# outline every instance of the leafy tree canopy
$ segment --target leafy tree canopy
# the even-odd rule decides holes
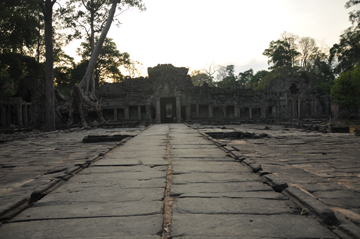
[[[354,109],[360,108],[360,61],[355,68],[349,70],[341,73],[341,74],[335,81],[335,83],[331,89],[331,97],[334,103],[338,103],[340,107],[347,109],[349,113]]]

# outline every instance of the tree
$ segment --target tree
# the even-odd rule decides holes
[[[234,73],[234,65],[229,65],[224,68],[226,73],[225,77],[221,80],[222,81],[217,82],[217,86],[221,88],[238,88],[237,82],[236,81],[237,79]]]
[[[238,83],[238,87],[242,88],[246,88],[245,87],[252,78],[253,76],[253,69],[248,69],[250,70],[245,71],[241,73],[241,72],[239,73],[237,83]]]
[[[53,32],[52,28],[53,16],[53,6],[57,0],[38,0],[38,4],[40,5],[42,12],[44,16],[45,24],[45,35],[46,57],[46,70],[45,91],[46,97],[46,118],[44,130],[47,131],[51,131],[55,130],[55,114],[54,83],[53,60]]]
[[[125,69],[127,70],[128,74],[130,77],[131,78],[139,77],[143,68],[143,64],[138,61],[130,60],[129,61],[127,64],[124,64]]]
[[[191,78],[192,82],[195,86],[201,86],[205,84],[208,84],[209,86],[213,86],[213,83],[211,77],[209,77],[209,75],[205,73],[201,70],[195,70],[190,73]]]
[[[269,58],[268,63],[269,65],[273,64],[272,65],[269,69],[273,69],[279,67],[288,66],[292,66],[292,57],[289,51],[288,50],[290,46],[286,42],[278,40],[276,41],[271,41],[269,47],[269,48],[264,50],[263,55],[267,56]]]
[[[39,24],[38,14],[39,10],[37,7],[36,0],[4,0],[0,2],[0,53],[6,53],[10,52],[19,53],[23,52],[24,48],[25,47],[29,48],[36,43],[36,37],[38,34],[39,28],[40,22]]]
[[[349,20],[355,25],[357,22],[357,28],[360,28],[360,10],[354,10],[349,13]],[[345,5],[346,8],[349,8],[356,5],[360,3],[360,1],[358,0],[348,0]]]
[[[102,116],[101,106],[95,94],[95,87],[94,72],[99,55],[107,34],[114,18],[117,5],[122,0],[112,0],[112,4],[107,19],[106,23],[93,51],[90,59],[84,76],[80,83],[74,87],[70,98],[67,104],[66,104],[60,108],[69,109],[69,119],[68,124],[73,124],[73,113],[76,108],[79,112],[83,126],[87,126],[86,117],[88,111],[97,111],[98,120],[101,122],[106,122]],[[131,4],[134,2],[130,0],[125,0],[125,4]]]
[[[208,77],[210,83],[211,81],[211,85],[215,85],[213,83],[215,76],[215,75],[219,70],[220,65],[219,67],[219,65],[213,62],[209,62],[211,63],[208,63],[203,67],[201,71],[207,75]]]
[[[296,59],[299,55],[299,52],[297,52],[297,41],[299,37],[299,36],[292,33],[289,33],[285,31],[281,34],[281,40],[286,43],[284,46],[289,55],[291,59],[291,66],[295,66],[296,64]]]
[[[337,64],[334,70],[337,75],[344,71],[352,69],[360,60],[360,28],[349,27],[340,37],[340,44],[334,44],[330,51],[330,55],[329,62],[336,60]]]
[[[251,88],[252,89],[258,88],[257,87],[262,81],[265,76],[265,75],[269,72],[265,70],[261,70],[257,72],[256,73],[256,74],[252,76],[249,82],[248,83],[248,84]]]
[[[344,108],[348,110],[349,116],[353,109],[358,109],[360,106],[360,61],[355,68],[341,73],[341,75],[335,80],[335,84],[331,89],[331,97],[334,103],[338,103],[340,107]]]
[[[94,73],[95,87],[98,88],[102,83],[106,81],[119,82],[124,79],[124,75],[120,71],[120,66],[127,66],[131,64],[130,60],[130,56],[127,52],[122,53],[118,50],[115,42],[110,38],[105,38],[104,44],[101,49],[95,66]],[[81,43],[82,49],[78,49],[78,54],[82,56],[83,61],[89,61],[90,59],[89,55],[91,55],[91,48],[88,41]]]
[[[316,46],[316,42],[313,38],[307,37],[302,37],[299,41],[299,45],[301,57],[301,66],[304,68],[306,68],[308,61],[309,58],[318,51],[318,47]]]

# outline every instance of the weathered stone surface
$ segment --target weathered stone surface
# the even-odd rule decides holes
[[[285,214],[279,215],[234,215],[215,215],[193,214],[177,214],[173,216],[172,231],[172,236],[175,238],[183,238],[187,236],[190,238],[194,237],[205,238],[210,238],[214,237],[223,238],[227,237],[232,238],[260,238],[332,238],[337,238],[337,236],[331,233],[328,229],[324,228],[316,221],[306,217],[298,215],[289,215]]]
[[[270,215],[277,214],[292,213],[297,206],[291,204],[289,200],[273,200],[258,198],[181,198],[174,202],[173,209],[173,215],[184,214],[255,214]]]
[[[222,192],[226,192],[249,191],[272,191],[272,189],[267,185],[265,185],[261,182],[229,182],[227,183],[192,183],[181,185],[172,185],[171,192],[171,194],[177,195],[185,193],[195,193],[199,192],[203,193]]]
[[[10,223],[2,225],[0,229],[0,238],[32,239],[73,238],[127,238],[131,239],[140,238],[146,238],[150,239],[159,238],[159,234],[161,233],[162,215],[152,215],[148,216],[124,217],[77,218],[64,220],[45,220],[24,222]]]

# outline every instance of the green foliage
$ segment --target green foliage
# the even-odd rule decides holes
[[[43,64],[38,63],[35,58],[27,56],[17,53],[5,53],[0,55],[0,87],[7,82],[10,83],[11,81],[14,85],[16,92],[18,85],[20,79],[26,76],[40,77],[44,76],[44,68]]]
[[[253,69],[249,69],[249,70],[242,72],[239,73],[237,83],[238,87],[242,88],[246,88],[245,87],[252,78],[253,76]]]
[[[36,43],[37,36],[39,35],[39,30],[40,24],[38,14],[38,6],[36,0],[1,0],[0,5],[0,53],[23,51],[23,47],[30,47]]]
[[[344,72],[335,80],[335,83],[331,89],[331,97],[334,103],[338,103],[340,107],[347,109],[350,113],[352,109],[360,108],[360,61],[355,68]]]
[[[214,86],[212,79],[205,73],[199,70],[194,70],[191,75],[191,79],[194,85],[197,86],[201,86],[205,84],[205,83],[209,85],[210,86]]]
[[[277,77],[281,76],[283,77],[287,77],[300,76],[302,72],[302,68],[300,67],[282,66],[284,67],[279,67],[275,68],[271,71],[266,73],[263,77],[262,80],[255,89],[256,90],[261,90],[265,88],[270,82],[272,80]]]
[[[330,51],[330,63],[335,59],[338,63],[334,69],[335,73],[339,74],[344,71],[352,69],[360,60],[360,29],[349,27],[340,37],[340,44],[334,44]]]
[[[249,85],[251,89],[256,89],[258,86],[262,81],[265,76],[265,75],[269,72],[265,70],[261,70],[259,71],[254,75],[253,75],[248,83],[248,85]]]
[[[354,10],[349,13],[349,19],[354,25],[357,24],[357,28],[360,28],[360,10]],[[360,3],[360,1],[358,0],[348,0],[348,1],[345,5],[346,8],[349,8],[356,5]]]
[[[300,53],[293,49],[291,49],[290,45],[286,42],[284,41],[279,40],[275,41],[271,41],[269,47],[269,48],[264,50],[263,55],[267,56],[269,59],[267,64],[272,65],[269,69],[273,69],[278,67],[289,66],[293,66],[293,58],[300,54]]]
[[[226,75],[224,75],[224,77],[221,81],[217,82],[217,86],[221,88],[238,88],[237,81],[235,80],[237,80],[234,74],[234,65],[228,65],[227,67],[226,65],[225,71]]]
[[[123,74],[120,71],[119,67],[123,65],[127,65],[131,64],[130,59],[130,55],[126,52],[122,53],[118,50],[115,42],[110,38],[106,38],[102,47],[96,64],[95,71],[94,76],[95,74],[95,83],[97,87],[102,83],[106,81],[106,80],[114,82],[118,82],[123,80],[124,78]],[[82,56],[83,60],[90,60],[91,52],[91,48],[89,42],[81,43],[82,48],[78,50],[78,54]]]

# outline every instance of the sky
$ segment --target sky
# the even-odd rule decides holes
[[[268,69],[268,58],[262,55],[263,51],[268,48],[271,41],[279,39],[281,34],[285,31],[303,37],[310,37],[316,39],[321,46],[331,48],[334,43],[339,43],[339,37],[345,29],[352,26],[347,14],[352,10],[359,9],[358,5],[347,10],[344,6],[348,0],[217,0],[143,0],[148,10],[141,12],[137,9],[132,9],[121,13],[118,17],[122,25],[118,27],[113,24],[107,36],[115,41],[120,52],[128,52],[132,60],[138,61],[143,64],[142,76],[147,76],[147,68],[162,64],[172,64],[177,67],[188,67],[190,71],[203,68],[207,65],[213,63],[223,66],[234,65],[236,74],[253,68],[254,72]],[[64,49],[68,55],[75,57],[75,49],[80,46],[80,42],[74,42]]]

